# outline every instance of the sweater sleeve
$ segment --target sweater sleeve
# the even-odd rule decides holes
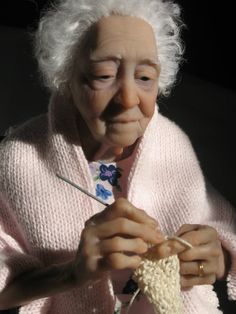
[[[232,207],[230,203],[225,200],[214,188],[208,185],[206,190],[208,191],[207,198],[210,210],[210,214],[207,218],[207,224],[211,226],[217,230],[219,237],[223,247],[229,252],[230,256],[230,267],[226,279],[227,283],[228,297],[232,300],[236,300],[236,210]]]
[[[0,291],[2,291],[10,281],[19,275],[25,272],[38,268],[42,266],[40,261],[29,253],[29,248],[28,248],[22,232],[21,231],[19,225],[13,215],[5,197],[1,191],[0,193]]]

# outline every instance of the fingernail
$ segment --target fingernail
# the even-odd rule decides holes
[[[152,220],[151,219],[150,224],[154,229],[159,228],[159,227],[156,221]]]
[[[165,250],[165,254],[167,257],[171,255],[172,253],[172,249],[168,246],[166,246]]]
[[[159,227],[156,227],[155,230],[156,234],[161,238],[162,238],[164,241],[165,237],[163,233]]]
[[[156,231],[160,231],[161,230],[159,225],[156,225],[155,230]]]
[[[165,240],[164,239],[163,235],[159,233],[160,234],[156,234],[156,240],[159,242],[157,243],[161,243]]]
[[[157,237],[163,240],[165,240],[165,237],[162,232],[159,226],[158,225],[155,229],[155,230]]]

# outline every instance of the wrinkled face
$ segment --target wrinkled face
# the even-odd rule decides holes
[[[138,138],[142,136],[149,122],[153,115],[158,91],[158,83],[159,69],[156,45],[154,35],[151,26],[143,20],[137,18],[121,16],[111,16],[102,19],[90,30],[90,34],[88,35],[87,46],[78,59],[76,68],[71,85],[71,89],[74,102],[80,113],[92,137],[95,141],[113,146],[126,147],[133,144]]]

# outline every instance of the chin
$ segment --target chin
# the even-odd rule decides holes
[[[118,147],[127,147],[132,145],[141,137],[142,137],[145,131],[147,125],[145,123],[141,123],[141,121],[134,121],[136,122],[124,123],[114,123],[110,124],[108,128],[106,130],[105,136],[109,144],[110,145]]]
[[[137,140],[137,139],[141,137],[142,135],[135,134],[133,135],[127,134],[121,135],[115,134],[115,135],[113,134],[108,136],[108,141],[111,146],[118,147],[127,147],[133,145]]]

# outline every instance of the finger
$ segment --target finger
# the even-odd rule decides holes
[[[180,274],[183,275],[190,275],[199,276],[199,262],[181,262],[180,265]],[[204,271],[204,276],[209,276],[207,275],[215,274],[217,270],[217,266],[216,263],[207,262],[201,261]]]
[[[213,274],[210,275],[202,277],[194,276],[188,275],[190,276],[181,276],[180,281],[181,287],[182,289],[185,288],[191,287],[197,285],[203,285],[210,284],[210,285],[214,284],[216,280],[216,276]]]
[[[110,254],[105,258],[101,260],[101,267],[107,269],[117,269],[115,270],[124,269],[136,269],[139,265],[141,262],[141,257],[137,255],[129,256],[125,255],[121,253],[113,253],[111,254]]]
[[[182,244],[187,248],[192,248],[192,245],[188,242],[183,239],[183,238],[175,236],[167,236],[166,239],[169,240],[175,240],[181,244]]]
[[[101,213],[103,212],[99,213],[98,213],[89,218],[85,223],[85,227],[95,226],[97,223],[97,222],[99,215],[103,214]]]
[[[159,243],[164,240],[163,239],[156,230],[147,225],[137,223],[122,217],[123,218],[118,218],[112,221],[106,222],[96,227],[97,236],[101,239],[105,239],[107,238],[121,235],[130,238],[140,238],[144,240],[144,241],[148,243],[155,244]]]
[[[101,213],[94,215],[90,220],[94,222],[92,223],[99,224],[108,220],[110,221],[119,217],[123,217],[134,221],[138,223],[148,224],[154,228],[155,228],[159,227],[157,221],[148,215],[144,210],[134,207],[128,200],[123,198],[119,198],[111,205],[106,208]]]
[[[207,226],[201,226],[201,228],[192,230],[187,232],[186,232],[181,236],[180,237],[188,242],[194,247],[201,246],[199,245],[206,244],[212,242],[214,242],[218,240],[218,236],[217,232],[214,228]]]
[[[145,253],[148,249],[148,245],[143,240],[139,238],[133,239],[126,239],[117,236],[107,240],[103,240],[100,245],[100,249],[101,255],[104,255],[116,252],[128,252],[132,253],[141,254]]]
[[[188,250],[186,250],[178,254],[179,259],[183,261],[205,260],[218,259],[221,253],[220,249],[216,243],[212,243],[214,244],[207,244],[194,247]]]
[[[185,224],[183,225],[182,225],[176,233],[176,236],[181,236],[186,233],[192,231],[202,229],[200,228],[204,225],[196,224]]]
[[[206,226],[208,227],[203,227],[197,230],[193,230],[185,233],[180,237],[194,246],[195,247],[205,244],[218,241],[218,236],[217,232],[214,228],[210,227]]]
[[[179,254],[185,251],[190,249],[186,247],[186,245],[174,239],[171,239],[164,241],[150,249],[153,250],[154,250],[157,257],[159,259],[165,258],[172,255]]]

